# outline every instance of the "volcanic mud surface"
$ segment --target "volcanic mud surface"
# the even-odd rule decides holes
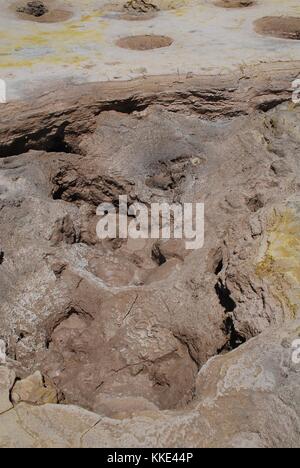
[[[174,77],[150,78],[132,83],[83,85],[40,97],[31,107],[21,102],[12,103],[0,109],[0,197],[1,225],[0,306],[1,334],[8,360],[1,400],[7,412],[0,419],[19,417],[30,429],[33,421],[47,421],[82,435],[81,444],[91,446],[105,444],[185,446],[295,446],[299,445],[299,376],[289,360],[289,343],[299,333],[300,187],[300,108],[290,102],[289,84],[297,73],[295,67],[284,71],[262,70],[250,75],[185,79],[180,82]],[[201,250],[186,250],[184,242],[177,239],[164,240],[100,239],[96,236],[97,206],[103,202],[112,202],[118,210],[119,195],[127,195],[129,203],[138,201],[149,207],[155,202],[179,203],[204,201],[206,210],[205,243]],[[46,445],[41,432],[31,441],[31,430],[18,436],[29,445]],[[80,445],[77,438],[65,440],[63,434],[59,442],[64,446]],[[6,396],[6,390],[15,394],[14,409]],[[73,411],[72,428],[68,429],[68,411]],[[31,406],[51,402],[45,407]],[[60,443],[47,440],[50,446]]]

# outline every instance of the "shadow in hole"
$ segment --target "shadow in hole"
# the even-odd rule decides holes
[[[220,302],[220,303],[225,310],[226,313],[231,312],[232,312],[236,309],[236,305],[235,301],[231,298],[231,293],[227,287],[223,285],[224,284],[220,281],[215,285],[215,289]]]

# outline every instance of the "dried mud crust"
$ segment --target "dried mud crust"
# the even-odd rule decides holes
[[[158,9],[150,8],[142,10],[120,5],[109,4],[109,5],[104,6],[103,11],[104,11],[104,15],[112,19],[128,21],[146,21],[150,20],[154,18],[158,15],[159,11]]]
[[[35,17],[40,17],[44,15],[49,12],[49,11],[47,7],[43,2],[35,0],[36,1],[31,1],[27,2],[27,4],[23,6],[17,7],[16,11],[19,13],[23,13],[34,16]]]
[[[175,10],[185,5],[185,0],[129,0],[124,3],[120,5],[111,5],[116,9],[125,9],[129,11],[134,11],[143,13],[146,12]]]
[[[186,0],[130,0],[124,3],[109,3],[104,6],[104,12],[107,14],[113,13],[113,17],[119,19],[136,21],[140,21],[147,20],[154,18],[158,15],[160,11],[164,11],[175,10],[184,6]]]
[[[129,0],[128,2],[124,4],[124,9],[127,11],[137,13],[147,13],[152,12],[159,11],[159,7],[156,4],[146,0]]]
[[[141,51],[156,49],[168,47],[172,45],[173,41],[170,37],[157,35],[138,35],[136,36],[132,36],[126,37],[119,39],[116,43],[117,46],[126,49]]]
[[[52,96],[45,96],[23,115],[23,103],[10,104],[0,112],[1,127],[0,136],[2,262],[0,266],[1,318],[1,335],[7,343],[9,356],[19,362],[26,374],[39,368],[56,387],[61,402],[74,403],[109,416],[156,409],[184,408],[193,401],[198,371],[210,357],[230,351],[273,324],[281,324],[286,319],[288,304],[283,306],[284,298],[274,298],[268,284],[274,276],[256,275],[256,264],[269,212],[274,212],[274,206],[293,195],[299,182],[299,110],[275,107],[291,98],[287,90],[298,70],[266,73],[264,82],[249,76],[246,91],[239,77],[176,80],[158,79],[120,85],[90,85],[69,89],[65,95],[56,94],[57,109]],[[208,213],[206,242],[203,250],[187,252],[181,241],[147,241],[136,244],[119,239],[102,242],[96,236],[96,206],[103,201],[112,201],[118,209],[118,196],[126,194],[131,201],[166,202],[205,201]]]
[[[218,0],[213,3],[217,6],[227,8],[243,8],[253,6],[257,3],[256,2],[255,0]]]
[[[300,17],[281,16],[275,17],[266,17],[259,19],[254,23],[256,32],[262,35],[264,35],[279,38],[295,40],[300,40]]]
[[[62,22],[66,21],[72,17],[72,12],[69,10],[62,7],[53,8],[50,2],[44,2],[36,0],[37,1],[22,2],[24,3],[19,2],[13,5],[11,8],[19,18],[23,20],[44,23],[51,23]]]

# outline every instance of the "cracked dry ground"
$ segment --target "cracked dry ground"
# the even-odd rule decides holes
[[[299,438],[299,374],[285,364],[286,380],[282,389],[278,381],[270,395],[271,366],[281,366],[280,343],[289,329],[298,330],[300,237],[299,186],[300,108],[290,103],[290,84],[300,71],[294,66],[283,71],[259,68],[237,77],[175,79],[159,78],[115,85],[86,85],[43,96],[33,103],[12,103],[1,109],[0,154],[1,263],[0,268],[0,338],[6,342],[9,366],[20,380],[39,370],[47,382],[56,388],[59,403],[76,405],[95,413],[90,428],[102,417],[121,422],[134,415],[157,414],[147,430],[159,433],[166,423],[185,433],[180,443],[175,432],[156,444],[200,446],[212,444],[213,436],[220,428],[212,387],[215,381],[220,395],[225,364],[241,357],[240,368],[223,385],[227,393],[230,386],[245,392],[234,398],[242,413],[226,412],[229,400],[221,405],[223,432],[227,424],[236,424],[234,444],[298,445]],[[130,201],[153,202],[205,202],[206,234],[203,250],[187,251],[180,240],[100,241],[96,236],[96,208],[103,201],[116,202],[125,193]],[[250,435],[246,435],[246,412],[254,413],[250,402],[273,424],[269,411],[279,419],[263,441],[259,439],[259,424],[266,425],[256,415]],[[196,434],[196,407],[201,398],[206,399],[199,416],[210,419],[211,428],[206,435],[207,424]],[[290,417],[293,422],[287,439],[279,436]],[[265,376],[241,363],[250,354],[251,365],[265,371]],[[127,429],[117,428],[119,444]],[[226,433],[213,440],[225,445]],[[21,404],[15,408],[19,416],[27,410]],[[262,333],[260,341],[244,342]],[[57,415],[69,406],[58,405]],[[144,442],[154,444],[149,433]],[[126,441],[122,444],[137,445],[141,442]],[[253,403],[258,393],[261,404]],[[284,388],[291,398],[287,403]],[[266,352],[263,364],[259,361]]]

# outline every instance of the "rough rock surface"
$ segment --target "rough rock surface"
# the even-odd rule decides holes
[[[40,372],[36,371],[34,374],[22,380],[16,382],[11,393],[11,399],[14,404],[17,404],[21,402],[24,402],[32,404],[36,404],[57,403],[57,395],[55,389],[49,385],[45,385],[43,378]]]
[[[299,74],[299,63],[285,69],[263,66],[244,71],[240,76],[188,78],[179,82],[173,76],[116,85],[87,85],[57,92],[54,106],[51,92],[32,104],[17,102],[0,108],[0,194],[1,228],[0,302],[1,338],[5,341],[10,367],[20,380],[11,392],[13,400],[40,404],[50,399],[31,393],[31,382],[36,382],[40,390],[45,391],[40,374],[26,378],[38,370],[55,389],[60,403],[84,407],[58,405],[32,406],[22,403],[12,408],[9,397],[14,378],[2,366],[0,440],[2,446],[285,446],[299,446],[299,370],[291,364],[291,342],[299,336],[299,258],[300,233],[299,188],[300,108],[291,102],[290,84]],[[205,202],[206,235],[203,249],[188,251],[179,240],[101,241],[96,237],[96,207],[102,202],[113,202],[117,208],[119,195],[127,195],[129,202]]]
[[[198,376],[194,404],[182,411],[159,411],[154,408],[138,408],[130,417],[121,411],[115,419],[94,414],[78,407],[58,405],[32,406],[23,403],[0,416],[0,443],[1,447],[144,447],[256,447],[260,448],[273,447],[299,447],[300,426],[299,421],[300,396],[299,391],[300,378],[299,367],[293,364],[291,357],[291,345],[295,337],[300,337],[300,320],[294,320],[280,328],[272,328],[231,353],[213,358],[203,367]]]

